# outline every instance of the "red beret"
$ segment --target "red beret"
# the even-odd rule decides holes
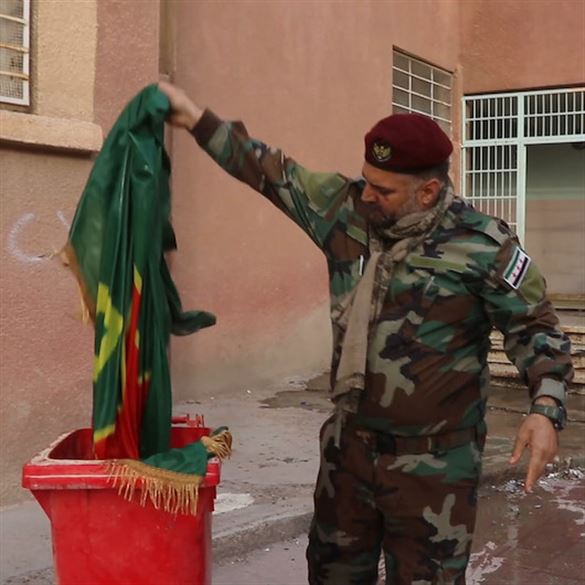
[[[365,136],[365,158],[367,162],[376,167],[385,170],[403,173],[414,173],[440,164],[447,161],[453,149],[451,141],[437,123],[430,118],[420,114],[411,113],[391,115],[379,121]]]

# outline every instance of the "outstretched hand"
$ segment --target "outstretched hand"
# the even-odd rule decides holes
[[[158,85],[159,89],[168,97],[171,107],[171,111],[167,120],[173,126],[190,130],[196,125],[203,113],[203,112],[187,95],[183,90],[167,82],[161,81]]]
[[[539,414],[529,414],[518,430],[512,454],[509,463],[513,465],[517,464],[526,448],[530,449],[530,457],[524,489],[528,493],[532,493],[534,485],[545,469],[546,464],[552,462],[558,451],[558,435],[551,421],[547,418]]]

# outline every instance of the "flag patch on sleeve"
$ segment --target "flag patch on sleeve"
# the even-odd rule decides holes
[[[531,262],[531,258],[520,248],[516,247],[513,255],[508,265],[503,274],[503,278],[513,289],[517,289],[520,285],[526,273]]]

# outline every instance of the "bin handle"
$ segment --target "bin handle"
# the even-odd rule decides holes
[[[190,427],[205,427],[204,419],[203,415],[197,415],[193,418],[188,414],[184,414],[182,415],[171,416],[171,424],[175,425],[178,424],[184,424]]]

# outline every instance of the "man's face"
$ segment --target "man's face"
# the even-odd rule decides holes
[[[362,175],[366,183],[360,199],[365,205],[367,221],[375,226],[384,228],[389,227],[406,214],[422,209],[417,197],[424,182],[415,176],[378,169],[367,162],[363,164]]]

